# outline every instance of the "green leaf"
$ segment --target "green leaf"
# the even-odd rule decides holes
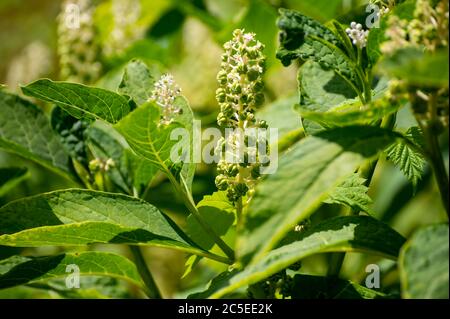
[[[398,142],[388,147],[385,151],[387,159],[396,165],[412,183],[413,187],[416,187],[424,172],[424,168],[426,163],[426,160],[424,156],[420,151],[423,144],[423,136],[419,127],[412,127],[407,130],[404,139],[399,140]]]
[[[414,48],[406,48],[397,51],[390,56],[384,57],[379,63],[376,70],[380,73],[404,80],[413,85],[429,87],[448,87],[449,83],[449,66],[448,62],[449,58],[449,54],[448,50],[443,50],[432,53],[425,53],[423,50]]]
[[[135,265],[128,259],[119,255],[103,252],[82,252],[80,253],[67,253],[55,256],[41,257],[28,257],[14,256],[0,262],[0,289],[3,289],[20,285],[39,283],[43,283],[56,278],[63,278],[68,276],[74,272],[73,268],[69,267],[78,266],[80,276],[107,276],[125,280],[138,287],[143,288],[143,284]]]
[[[188,296],[187,299],[205,299],[209,297],[227,285],[230,279],[231,278],[238,273],[237,269],[232,269],[234,270],[228,270],[220,274],[211,280],[208,284],[205,290],[204,290],[200,292],[194,293]]]
[[[133,60],[127,66],[119,90],[131,96],[136,103],[140,105],[150,100],[151,94],[154,88],[154,83],[156,78],[154,70],[150,70],[148,66],[143,62],[138,60]],[[193,122],[194,118],[192,109],[190,107],[188,102],[185,97],[181,96],[176,98],[174,104],[177,108],[181,109],[181,113],[173,116],[173,121],[181,124],[188,132],[187,140],[182,140],[184,148],[191,151],[185,155],[189,157],[182,162],[181,174],[190,190],[196,166],[193,160]],[[159,127],[159,115],[156,117],[156,111],[152,111],[150,116],[142,120],[151,122]],[[122,129],[129,133],[131,122],[127,122]],[[147,138],[143,136],[140,138],[147,139],[148,144],[152,140],[158,138],[156,134],[155,137]],[[171,132],[169,131],[177,126],[172,128],[162,129],[161,132]],[[132,142],[129,142],[132,148],[136,141],[132,136]],[[164,165],[158,165],[163,172],[166,172]],[[147,155],[141,153],[135,150],[138,154],[147,158]],[[155,155],[158,150],[157,148],[151,152]],[[158,160],[151,156],[151,161]],[[170,148],[176,143],[170,143]],[[141,116],[144,112],[138,112]],[[130,120],[135,117],[131,115]],[[141,106],[147,109],[148,106]],[[164,139],[165,133],[162,133]],[[160,112],[159,106],[157,111]]]
[[[234,222],[235,218],[234,214],[235,208],[228,200],[225,192],[220,191],[214,193],[211,195],[206,195],[197,205],[198,211],[205,221],[210,225],[217,235],[221,236],[225,235],[228,230]],[[189,215],[187,219],[186,232],[202,249],[209,250],[214,246],[214,242],[201,226],[193,215]]]
[[[399,259],[399,268],[403,298],[424,299],[449,299],[449,231],[448,224],[442,224],[429,226],[418,230],[408,241],[402,248]]]
[[[133,60],[127,64],[125,68],[122,80],[119,86],[119,92],[123,94],[131,97],[137,105],[141,105],[146,102],[151,98],[152,92],[154,88],[154,84],[157,79],[153,75],[145,63],[139,60]]]
[[[269,127],[278,129],[278,136],[280,140],[293,131],[298,129],[302,126],[300,117],[298,115],[294,110],[294,106],[297,102],[298,98],[297,96],[289,96],[291,97],[282,98],[275,101],[266,106],[257,112],[256,117],[267,122]]]
[[[368,188],[365,184],[366,180],[360,177],[358,173],[354,173],[349,176],[343,183],[338,186],[329,194],[329,198],[324,201],[325,203],[336,204],[342,204],[347,206],[356,211],[362,211],[373,215],[373,211],[370,206],[373,202],[371,198],[367,195]]]
[[[258,282],[282,270],[304,258],[318,253],[335,252],[361,252],[372,253],[395,259],[398,255],[399,251],[405,240],[402,236],[385,224],[367,216],[347,216],[331,218],[321,223],[304,232],[300,240],[273,250],[257,261],[249,265],[242,271],[230,279],[223,286],[223,288],[215,292],[211,297],[217,298],[231,292],[240,287]]]
[[[19,184],[24,180],[29,177],[27,168],[11,167],[6,168],[0,168],[0,197],[4,196],[8,192]]]
[[[167,125],[159,125],[160,117],[160,109],[155,103],[146,103],[138,108],[114,126],[124,137],[134,151],[150,161],[160,169],[165,172],[170,172],[170,168],[173,164],[170,159],[170,152],[172,147],[177,142],[170,139],[170,134],[173,128],[181,127],[175,123]]]
[[[337,278],[297,274],[293,279],[291,295],[291,299],[373,299],[386,298],[387,296],[382,293],[357,284],[353,282]]]
[[[279,161],[277,171],[263,180],[256,188],[256,192],[249,206],[244,230],[238,239],[238,255],[247,259],[249,255],[256,254],[255,259],[270,250],[282,239],[285,234],[294,228],[296,224],[310,216],[328,196],[329,193],[360,165],[368,159],[376,156],[398,137],[397,133],[371,126],[350,126],[322,132],[315,136],[309,136],[293,146]]]
[[[6,151],[15,153],[25,158],[30,159],[46,167],[67,178],[75,180],[70,164],[70,159],[59,139],[52,129],[48,120],[44,113],[33,104],[17,96],[0,90],[0,147]]]
[[[100,158],[104,160],[110,158],[114,160],[115,166],[110,169],[107,173],[113,182],[128,194],[132,192],[133,186],[137,189],[139,193],[148,185],[155,175],[158,169],[150,162],[134,154],[121,135],[112,128],[113,127],[97,124],[89,128],[86,133],[88,138],[88,144],[91,151],[96,158]]]
[[[380,79],[374,87],[372,91],[372,102],[365,105],[362,104],[360,99],[356,97],[354,92],[344,80],[331,70],[325,70],[316,63],[312,62],[307,62],[300,68],[299,76],[300,103],[297,108],[300,113],[307,132],[311,134],[320,130],[323,128],[359,124],[367,124],[371,123],[397,111],[402,104],[397,104],[389,103],[383,99],[387,86],[387,82],[385,78]],[[311,126],[311,121],[320,125],[317,127]]]
[[[122,118],[130,112],[130,106],[126,98],[116,93],[106,90],[98,88],[90,87],[80,84],[64,82],[56,82],[46,79],[40,79],[22,88],[23,94],[53,103],[59,106],[76,118],[99,118],[111,123],[116,123]]]
[[[357,76],[355,63],[346,55],[344,46],[333,32],[318,22],[297,12],[290,10],[280,9],[280,17],[278,21],[278,26],[280,30],[280,47],[277,53],[277,58],[286,66],[290,64],[294,59],[308,60],[312,60],[318,63],[325,69],[331,69],[344,79],[351,86],[355,93],[362,92],[362,87],[361,79]]]
[[[187,141],[181,140],[180,145],[175,138],[171,139],[171,134],[174,129],[183,127],[177,122],[173,122],[167,125],[160,125],[160,107],[153,103],[145,103],[114,126],[125,138],[134,152],[152,163],[170,177],[176,178],[186,165],[183,165],[180,170],[176,165],[181,164],[181,156],[175,156],[177,161],[172,161],[171,156],[172,149],[176,144],[186,148],[186,143],[190,143],[191,139],[189,135]],[[188,177],[192,182],[193,174],[192,165],[189,163],[187,171],[183,177]],[[192,148],[187,149],[192,151]]]
[[[196,248],[183,232],[164,214],[155,207],[142,200],[124,195],[87,190],[71,189],[46,193],[12,202],[0,208],[0,245],[22,247],[57,246],[84,245],[94,243],[119,243],[152,245],[177,249],[193,253],[201,253],[201,249]]]

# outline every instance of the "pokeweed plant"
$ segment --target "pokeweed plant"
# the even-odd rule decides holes
[[[54,106],[50,122],[37,105],[4,89],[0,89],[0,147],[34,161],[73,181],[79,188],[59,190],[13,201],[0,208],[0,245],[13,247],[74,246],[75,251],[44,257],[16,256],[0,261],[0,288],[24,285],[58,291],[56,278],[66,278],[68,265],[76,265],[81,276],[103,276],[122,279],[139,288],[151,298],[162,298],[161,292],[143,256],[141,247],[152,246],[178,250],[189,254],[186,274],[203,258],[227,265],[227,270],[212,280],[204,291],[191,294],[188,298],[214,298],[234,296],[256,298],[387,298],[391,295],[339,277],[345,253],[357,251],[381,256],[397,262],[404,297],[448,297],[448,281],[438,281],[448,262],[448,224],[424,227],[408,240],[376,217],[368,191],[375,171],[382,157],[394,162],[416,188],[428,161],[434,173],[444,207],[448,214],[448,177],[437,137],[448,129],[448,73],[444,74],[448,64],[448,2],[418,0],[399,3],[376,1],[381,8],[377,15],[379,27],[375,29],[354,20],[347,25],[335,20],[323,24],[296,11],[281,8],[278,23],[280,44],[276,56],[285,66],[299,62],[298,83],[299,99],[295,106],[302,123],[301,134],[279,138],[276,144],[270,144],[266,136],[253,135],[251,129],[268,129],[268,122],[258,118],[259,108],[264,102],[263,76],[265,69],[264,46],[254,33],[236,29],[231,40],[225,43],[216,96],[220,111],[217,120],[220,127],[233,130],[214,146],[218,161],[215,181],[218,191],[196,203],[192,194],[192,183],[196,167],[192,152],[173,152],[177,145],[189,150],[194,148],[194,114],[171,74],[159,74],[145,62],[135,59],[126,65],[116,91],[78,83],[41,79],[22,87],[23,94]],[[185,225],[179,225],[157,207],[144,200],[150,182],[160,173],[167,178],[189,214]],[[322,253],[331,253],[327,276],[315,276],[299,272],[304,258]],[[94,244],[126,244],[133,254],[134,262],[121,255],[97,251],[86,251],[83,247]],[[409,106],[418,122],[403,132],[396,129],[396,113]],[[324,208],[336,215],[316,223],[310,216]],[[181,128],[190,138],[178,140],[172,134]],[[274,164],[267,154],[280,150],[280,159]],[[277,164],[275,172],[263,175],[263,167]],[[5,173],[9,180],[20,178],[25,172]],[[425,269],[420,264],[437,258],[439,262]],[[423,247],[432,241],[437,249],[434,253]],[[73,69],[67,80],[82,76]],[[436,283],[427,291],[420,283]],[[64,72],[69,72],[68,60],[63,60]],[[235,150],[241,150],[242,157],[234,158]],[[235,239],[226,235],[231,229],[235,232]],[[268,151],[263,155],[255,145]]]

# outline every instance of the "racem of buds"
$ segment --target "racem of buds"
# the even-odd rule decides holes
[[[97,61],[101,50],[95,40],[96,35],[93,18],[93,8],[91,0],[65,0],[62,5],[62,11],[58,18],[58,53],[60,61],[60,74],[62,79],[68,81],[85,83],[89,84],[97,80],[101,70],[101,64]]]
[[[151,98],[150,99],[156,102],[161,108],[161,124],[168,124],[172,122],[175,115],[181,114],[182,109],[175,105],[175,99],[181,95],[181,88],[176,84],[172,75],[170,74],[165,74],[155,83]]]
[[[216,93],[216,97],[221,109],[217,119],[218,124],[223,127],[234,129],[233,133],[227,135],[220,140],[216,148],[216,153],[221,155],[217,168],[219,174],[215,181],[219,190],[226,190],[230,201],[235,202],[245,196],[251,197],[255,183],[260,178],[260,167],[269,164],[267,160],[261,160],[267,158],[267,154],[260,154],[256,145],[264,144],[264,151],[268,152],[266,138],[258,135],[249,134],[250,130],[255,133],[255,129],[267,129],[267,123],[256,119],[254,114],[257,107],[264,102],[263,85],[263,76],[265,69],[265,57],[262,52],[264,46],[256,40],[254,33],[245,33],[242,29],[238,29],[233,32],[232,40],[224,44],[225,52],[222,56],[221,69],[218,74],[217,79],[219,83],[219,88]]]
[[[350,26],[351,27],[346,29],[346,32],[352,41],[353,45],[355,45],[361,49],[367,46],[367,39],[369,32],[368,30],[364,30],[361,24],[355,22],[351,22]]]

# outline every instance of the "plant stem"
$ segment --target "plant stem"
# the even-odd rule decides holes
[[[238,232],[239,232],[243,224],[243,216],[242,211],[243,213],[243,208],[242,197],[238,197],[240,198],[236,201],[236,212],[237,224],[236,228]]]
[[[162,297],[154,279],[148,266],[143,255],[141,247],[136,246],[132,245],[128,245],[129,248],[134,258],[138,271],[142,278],[147,288],[146,294],[147,294],[149,298],[154,299],[162,299]],[[136,198],[140,198],[137,190],[134,186],[132,189],[132,196]]]
[[[163,299],[160,292],[147,265],[146,263],[140,247],[130,245],[129,247],[132,253],[138,270],[147,288],[146,292],[149,298],[154,299]]]
[[[226,255],[230,260],[230,261],[234,261],[234,252],[216,233],[211,227],[208,223],[200,214],[189,191],[184,187],[176,180],[172,174],[166,174],[177,192],[182,198],[184,203],[187,208],[207,234],[211,237],[218,246]]]
[[[362,178],[366,179],[365,185],[369,186],[373,176],[375,170],[378,163],[378,158],[368,161],[359,167],[358,172]],[[345,256],[345,252],[341,253],[335,253],[331,256],[330,265],[328,269],[327,275],[332,277],[336,277],[339,275]],[[396,117],[396,112],[384,118],[383,119],[379,127],[390,129],[394,128]],[[350,209],[345,211],[344,215],[355,215],[359,213],[359,210]]]
[[[448,217],[449,217],[449,181],[446,170],[443,158],[440,149],[438,141],[437,136],[428,130],[424,133],[429,148],[428,153],[429,158],[439,190],[442,202],[445,209]]]

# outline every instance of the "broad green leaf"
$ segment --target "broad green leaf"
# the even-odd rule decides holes
[[[422,133],[418,127],[412,127],[405,133],[405,138],[388,147],[385,151],[387,159],[396,165],[412,183],[413,187],[416,187],[418,182],[422,176],[426,162],[424,155],[420,151],[423,144],[423,137]]]
[[[297,12],[290,10],[280,9],[280,17],[278,21],[278,27],[280,30],[280,47],[277,53],[277,58],[286,66],[296,59],[307,60],[312,60],[320,64],[323,68],[332,70],[345,79],[355,92],[355,93],[362,92],[362,83],[356,72],[356,64],[345,54],[343,45],[338,38],[332,31],[316,21]]]
[[[193,253],[201,252],[173,222],[155,207],[142,200],[124,195],[87,190],[71,189],[46,193],[12,202],[0,208],[0,245],[23,247],[84,245],[94,243],[120,243],[152,245],[177,249]]]
[[[130,112],[130,106],[126,98],[116,93],[103,89],[91,87],[80,84],[65,82],[56,82],[46,79],[40,79],[22,88],[23,94],[56,104],[73,116],[77,118],[99,118],[111,123],[116,123],[122,118]]]
[[[449,54],[448,50],[441,50],[434,53],[424,53],[423,50],[414,48],[406,48],[397,51],[390,56],[386,56],[382,59],[380,61],[376,69],[379,73],[384,74],[404,80],[413,85],[429,87],[448,87],[449,79]]]
[[[66,284],[66,278],[58,278],[49,280],[44,283],[29,284],[26,286],[54,291],[63,298],[76,299],[123,299],[136,298],[136,290],[130,290],[130,288],[127,281],[118,279],[113,277],[97,276],[89,276],[80,276],[80,288],[78,289],[68,288]]]
[[[298,274],[293,277],[291,296],[292,299],[373,299],[386,298],[389,297],[382,293],[357,284],[351,281],[336,278]]]
[[[324,201],[325,203],[336,204],[342,204],[347,206],[354,210],[358,211],[362,211],[373,215],[373,211],[370,206],[373,202],[367,193],[368,188],[365,184],[366,180],[360,177],[358,173],[354,173],[349,176],[343,183],[338,186],[329,194],[329,198]]]
[[[359,124],[367,124],[380,119],[395,112],[400,108],[401,104],[395,104],[387,102],[383,97],[387,87],[387,82],[385,78],[380,79],[373,88],[372,93],[372,102],[365,105],[362,104],[360,99],[354,96],[355,94],[346,82],[332,70],[325,70],[316,63],[312,62],[306,62],[299,71],[300,104],[296,107],[302,117],[303,123],[308,133],[311,134],[318,131],[323,127],[332,127]],[[316,127],[311,127],[312,121],[319,125]]]
[[[130,96],[134,101],[137,105],[141,105],[146,102],[150,100],[154,86],[155,81],[159,79],[154,77],[145,63],[139,60],[133,60],[126,65],[123,75],[122,80],[119,86],[119,92],[126,95]]]
[[[67,253],[55,256],[41,257],[28,257],[14,256],[0,262],[0,289],[21,285],[37,283],[42,283],[57,278],[66,277],[74,272],[73,265],[79,267],[79,276],[107,276],[125,280],[133,284],[138,287],[143,288],[143,284],[135,265],[128,259],[119,255],[103,252],[82,252],[80,253]]]
[[[151,100],[151,93],[154,88],[154,82],[158,79],[159,73],[152,70],[143,62],[138,60],[133,60],[127,65],[119,90],[126,94],[130,95],[137,104],[140,105]],[[174,114],[173,121],[179,123],[186,129],[189,134],[186,138],[181,140],[185,149],[189,150],[189,154],[182,155],[188,157],[183,160],[183,164],[181,169],[181,173],[189,189],[192,183],[196,166],[193,160],[193,122],[194,118],[192,109],[190,107],[188,102],[185,97],[181,96],[176,98],[174,104],[181,110],[180,114]],[[155,112],[151,112],[151,116],[143,119],[159,126],[159,114],[157,117]],[[163,131],[171,133],[171,127]],[[148,158],[143,154],[138,152],[135,150],[138,154]],[[125,126],[129,126],[131,122],[127,122]],[[157,147],[153,153],[158,152]],[[165,170],[160,164],[160,169]],[[171,142],[169,146],[175,145]],[[130,143],[133,149],[133,142]],[[160,113],[160,108],[158,105],[158,110]],[[134,118],[132,114],[129,118]],[[124,131],[129,131],[126,127]],[[144,135],[142,139],[147,139]],[[151,143],[149,138],[147,143]],[[156,136],[150,139],[157,138]],[[150,159],[155,161],[155,158]]]
[[[449,228],[447,224],[429,226],[418,230],[408,241],[402,248],[399,259],[399,268],[403,298],[424,299],[449,299]]]
[[[255,259],[259,258],[271,249],[282,239],[285,234],[294,228],[296,224],[309,217],[321,204],[329,196],[327,195],[361,164],[368,159],[375,157],[398,137],[397,133],[371,126],[350,126],[321,132],[315,136],[309,136],[293,146],[279,161],[277,171],[273,174],[262,180],[256,188],[256,192],[249,206],[244,230],[238,239],[237,252],[239,257],[247,261],[250,256],[256,254]]]
[[[225,235],[229,228],[233,223],[235,219],[234,213],[235,208],[228,200],[225,192],[218,191],[210,195],[206,195],[197,205],[198,210],[204,219],[220,237],[221,236]],[[202,248],[208,250],[214,246],[214,242],[203,229],[193,215],[187,217],[186,233]]]
[[[48,119],[43,112],[30,102],[12,94],[0,90],[0,148],[32,160],[70,179],[74,179],[70,164],[70,159],[59,139],[58,135],[53,132]]]
[[[172,123],[168,125],[159,124],[160,118],[160,107],[153,103],[145,103],[114,126],[124,137],[132,149],[139,155],[147,159],[164,172],[170,172],[173,163],[170,158],[171,149],[177,142],[170,139],[170,135],[173,129],[180,127],[177,123]]]
[[[228,280],[228,282],[224,283],[223,288],[211,295],[212,298],[217,298],[229,293],[242,286],[252,284],[264,279],[282,270],[304,258],[318,253],[335,252],[361,252],[372,253],[395,259],[398,255],[399,251],[405,240],[402,236],[385,224],[367,216],[346,216],[332,218],[320,223],[305,232],[299,241],[294,242],[271,251],[259,260],[249,265],[242,271]]]
[[[258,111],[256,117],[267,122],[270,128],[274,128],[278,130],[278,136],[280,140],[287,134],[302,127],[301,120],[297,113],[294,110],[294,105],[298,103],[298,96],[289,96],[291,97],[284,98],[277,100]]]
[[[8,167],[6,168],[0,168],[0,197],[3,196],[12,189],[24,180],[29,176],[27,168],[13,167]]]

